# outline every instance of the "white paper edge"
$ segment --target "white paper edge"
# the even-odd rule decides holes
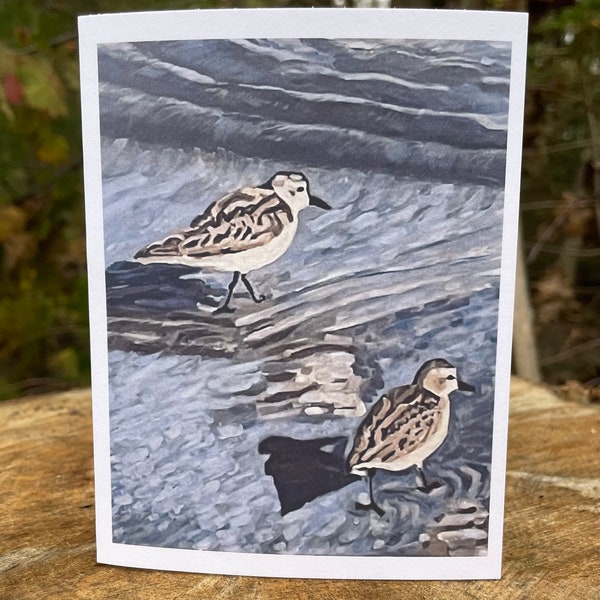
[[[89,289],[92,370],[97,562],[123,566],[204,573],[259,576],[346,579],[406,579],[417,580],[496,579],[501,577],[502,537],[505,482],[513,307],[516,258],[526,55],[527,13],[437,10],[360,9],[221,9],[96,15],[79,17],[80,58]],[[507,41],[512,43],[506,175],[492,456],[488,555],[484,557],[384,557],[257,554],[174,549],[112,543],[112,535],[107,321],[103,230],[102,191],[100,144],[97,44],[105,43],[197,39],[262,38],[369,38]]]
[[[489,522],[489,532],[502,532],[504,513],[510,389],[514,303],[518,235],[523,126],[526,76],[527,32],[528,15],[522,14],[524,18],[512,41],[506,172],[505,185],[505,201],[502,246],[501,277],[497,339],[496,375],[494,407]],[[488,535],[488,554],[502,556],[503,535]]]

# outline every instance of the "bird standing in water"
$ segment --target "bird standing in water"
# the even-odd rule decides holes
[[[416,466],[421,483],[419,490],[428,492],[440,485],[426,482],[422,464],[444,441],[448,433],[450,417],[450,394],[456,390],[474,391],[474,387],[459,380],[456,368],[445,359],[437,358],[426,362],[418,369],[412,384],[391,389],[376,402],[358,428],[347,462],[350,473],[369,478],[370,504],[356,503],[357,508],[372,509],[381,516],[384,512],[374,499],[373,488],[373,479],[377,469],[399,472]]]
[[[193,219],[189,227],[150,244],[136,253],[134,258],[143,264],[156,263],[181,264],[201,268],[210,268],[220,271],[234,273],[225,300],[215,313],[232,312],[229,303],[240,278],[253,301],[259,303],[265,300],[265,296],[256,294],[247,277],[249,272],[274,262],[288,249],[297,231],[299,212],[310,205],[329,210],[331,205],[310,193],[308,180],[302,172],[277,172],[266,182],[255,187],[244,187],[229,194],[213,203],[200,215]]]

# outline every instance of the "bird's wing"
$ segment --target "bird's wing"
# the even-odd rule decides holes
[[[439,405],[439,398],[426,394],[421,391],[414,397],[405,399],[406,409],[398,420],[385,424],[383,433],[389,449],[393,447],[395,457],[399,458],[410,453],[418,446],[426,442],[432,435],[438,431],[442,421],[442,411]],[[392,396],[396,395],[392,390]]]
[[[424,397],[414,385],[394,388],[378,400],[360,426],[356,434],[352,450],[349,455],[349,467],[375,461],[386,462],[393,457],[397,459],[410,453],[416,444],[424,442],[437,428],[441,415],[434,398]]]
[[[377,455],[377,448],[381,446],[384,442],[382,435],[386,424],[393,421],[394,416],[400,416],[406,410],[407,405],[401,402],[394,402],[388,394],[384,394],[371,408],[361,423],[356,433],[353,446],[349,456],[349,466],[351,467],[369,460]],[[404,389],[409,392],[410,386],[405,386],[396,390]]]
[[[189,227],[151,244],[138,252],[134,258],[156,258],[172,256],[185,256],[196,258],[240,252],[263,245],[280,235],[285,225],[294,219],[289,207],[271,191],[259,188],[247,188],[232,193],[210,205],[205,212],[193,219]]]

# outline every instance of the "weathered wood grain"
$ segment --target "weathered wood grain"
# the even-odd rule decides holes
[[[473,599],[478,598],[513,599],[518,598],[571,599],[596,598],[600,593],[600,406],[565,402],[544,389],[516,379],[512,383],[503,574],[501,581],[448,582],[291,580],[199,575],[128,569],[99,565],[95,562],[91,420],[91,403],[89,390],[12,401],[0,404],[0,598],[4,600],[71,599],[125,599],[250,598],[258,600],[284,597],[309,598],[375,599],[392,597]]]

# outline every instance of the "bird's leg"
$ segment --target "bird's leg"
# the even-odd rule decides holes
[[[240,277],[240,272],[235,271],[231,282],[228,287],[228,292],[225,300],[223,304],[219,308],[215,310],[213,314],[230,313],[234,310],[228,307],[229,303],[233,294],[235,288]]]
[[[376,472],[372,469],[369,473],[369,484],[370,504],[373,509],[379,516],[383,516],[384,512],[382,508],[375,502],[373,490],[373,480]]]
[[[435,481],[428,483],[425,477],[423,466],[417,466],[417,475],[421,482],[421,485],[418,485],[416,488],[424,493],[429,493],[435,489],[439,488],[442,484],[439,482]]]
[[[241,274],[241,278],[250,295],[252,299],[255,303],[259,303],[263,302],[266,298],[266,296],[261,294],[262,295],[257,296],[255,292],[245,274]]]
[[[370,500],[369,504],[363,504],[358,502],[354,503],[356,508],[362,510],[367,510],[371,509],[375,511],[380,517],[384,515],[384,511],[375,501],[373,491],[373,481],[375,473],[375,469],[371,469],[368,471],[369,485],[369,492]]]

